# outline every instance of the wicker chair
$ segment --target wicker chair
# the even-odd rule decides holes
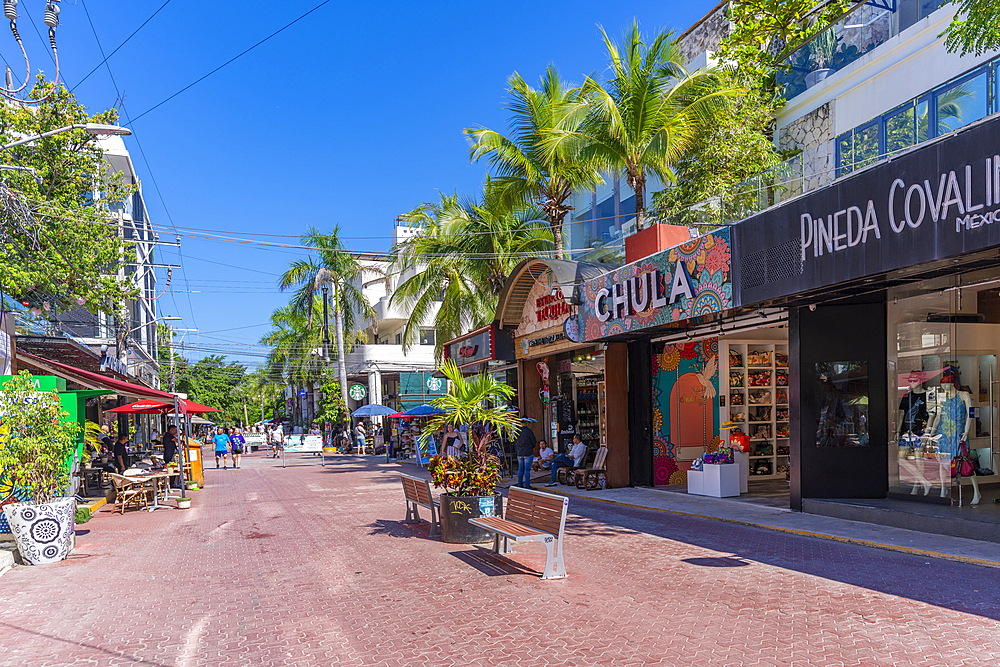
[[[144,509],[149,508],[149,493],[153,492],[153,488],[146,481],[128,478],[121,475],[113,473],[109,475],[115,490],[115,510],[120,508],[123,515],[127,505],[132,504],[138,507],[141,502]]]

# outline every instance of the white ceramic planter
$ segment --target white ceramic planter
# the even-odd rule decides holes
[[[68,554],[74,529],[75,500],[71,497],[59,499],[51,503],[36,505],[20,503],[3,506],[3,512],[9,524],[20,554],[25,563],[36,565],[53,563],[63,560]]]
[[[191,500],[183,500],[177,499],[177,508],[182,509],[186,509],[190,508]]]

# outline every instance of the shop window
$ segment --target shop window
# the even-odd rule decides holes
[[[941,88],[934,92],[936,118],[936,129],[938,135],[954,130],[981,119],[988,115],[988,75],[987,68],[982,68],[977,74]]]
[[[865,447],[870,446],[868,410],[869,383],[867,361],[839,361],[816,363],[816,393],[818,404],[818,415],[816,447]]]

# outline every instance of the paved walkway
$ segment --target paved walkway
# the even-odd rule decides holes
[[[510,561],[494,557],[485,548],[446,544],[428,538],[428,525],[406,526],[397,471],[414,467],[344,456],[325,467],[303,456],[291,457],[285,470],[256,454],[239,470],[207,470],[208,487],[196,493],[193,509],[113,515],[105,509],[80,530],[77,550],[67,561],[50,567],[16,567],[0,579],[3,608],[1,665],[134,665],[167,666],[226,665],[647,665],[1000,665],[1000,570],[669,513],[579,499],[571,499],[566,558],[569,579],[543,582],[536,577],[545,557],[540,545],[519,546]]]

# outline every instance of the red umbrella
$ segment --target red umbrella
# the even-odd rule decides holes
[[[221,412],[221,409],[206,406],[187,399],[179,399],[179,401],[182,405],[182,412],[193,413],[197,414],[209,412]]]
[[[135,414],[154,414],[162,412],[165,409],[172,409],[174,405],[152,399],[144,399],[139,401],[107,410],[104,412]]]

